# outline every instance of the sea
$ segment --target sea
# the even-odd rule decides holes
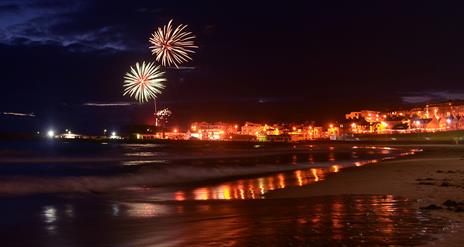
[[[3,246],[258,246],[419,245],[431,240],[446,227],[446,223],[431,217],[428,213],[415,208],[411,200],[391,195],[355,195],[276,199],[266,198],[266,192],[310,185],[329,179],[337,179],[336,174],[346,169],[356,169],[363,166],[384,165],[384,161],[416,154],[420,149],[349,143],[309,143],[291,144],[216,142],[165,142],[157,143],[97,142],[73,140],[36,140],[32,141],[0,141],[0,238]]]

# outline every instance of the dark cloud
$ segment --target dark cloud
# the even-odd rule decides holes
[[[88,103],[84,103],[83,106],[90,107],[113,107],[130,106],[135,105],[138,103],[130,102],[86,102]]]
[[[32,0],[30,1],[23,1],[15,5],[11,3],[8,8],[16,11],[15,16],[0,21],[0,29],[3,33],[0,37],[0,43],[11,45],[57,45],[67,48],[71,51],[76,52],[87,52],[95,50],[110,50],[123,51],[131,49],[138,48],[125,33],[124,28],[116,25],[107,25],[107,23],[102,22],[91,25],[86,24],[86,19],[96,18],[91,16],[86,16],[90,6],[84,2],[75,0],[67,1],[46,1]]]
[[[451,100],[464,100],[464,92],[460,92],[440,91],[423,91],[421,92],[416,92],[410,93],[407,95],[401,97],[404,103],[414,104],[419,103],[424,103],[437,102]]]
[[[412,104],[423,103],[431,101],[433,98],[433,97],[425,95],[426,96],[402,96],[402,101],[405,103]]]
[[[35,117],[37,116],[33,113],[29,113],[13,112],[4,112],[1,114],[9,116],[24,117]]]

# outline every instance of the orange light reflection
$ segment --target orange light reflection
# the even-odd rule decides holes
[[[301,186],[303,185],[303,181],[302,179],[301,172],[302,171],[299,170],[295,171],[295,175],[296,175],[298,181],[298,185]]]
[[[185,196],[184,192],[180,191],[179,191],[175,193],[175,200],[178,201],[183,201],[185,200]]]
[[[311,168],[311,171],[313,175],[316,182],[320,181],[319,180],[319,177],[317,173],[317,170],[313,168],[312,170]]]

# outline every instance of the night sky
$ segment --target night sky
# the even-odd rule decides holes
[[[173,112],[172,125],[181,125],[193,121],[203,120],[287,122],[307,120],[315,120],[323,123],[342,119],[346,112],[367,108],[380,110],[405,105],[464,98],[463,82],[464,76],[464,5],[447,5],[437,1],[326,1],[322,3],[305,3],[286,1],[140,1],[29,0],[19,1],[0,0],[0,59],[2,94],[0,98],[0,131],[36,131],[53,127],[59,129],[68,128],[84,132],[118,127],[133,123],[149,123],[153,108],[153,103],[140,105],[130,98],[122,96],[122,80],[129,67],[139,61],[153,61],[147,40],[156,27],[164,25],[173,17],[175,24],[187,24],[197,37],[196,42],[200,47],[185,68],[167,70],[167,88],[159,99],[159,107],[169,107]],[[34,113],[34,116],[13,116],[1,112]]]

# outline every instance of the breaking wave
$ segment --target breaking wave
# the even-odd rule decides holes
[[[336,165],[342,168],[368,163],[373,160],[369,158],[349,158],[343,161],[335,161],[327,160],[326,162],[296,161],[273,162],[280,154],[295,155],[295,151],[286,151],[255,153],[251,155],[240,153],[224,155],[216,155],[210,154],[202,155],[201,158],[193,159],[195,156],[183,156],[175,155],[165,159],[155,159],[147,152],[138,150],[136,146],[134,151],[141,152],[137,155],[139,159],[133,160],[132,155],[128,155],[129,159],[115,158],[119,163],[110,162],[110,166],[94,164],[101,159],[80,159],[75,169],[64,175],[59,173],[53,174],[54,170],[67,169],[74,166],[65,165],[60,161],[73,162],[77,160],[55,159],[52,161],[59,164],[41,166],[36,164],[37,160],[29,162],[16,162],[22,165],[16,165],[14,161],[10,166],[15,170],[19,166],[24,170],[37,169],[34,167],[42,167],[26,175],[21,173],[5,175],[6,166],[2,166],[2,172],[4,176],[0,177],[0,195],[8,195],[73,192],[82,193],[101,193],[124,188],[138,186],[156,187],[158,186],[175,185],[244,176],[252,176],[262,174],[314,168],[322,168]],[[379,158],[375,161],[389,159],[413,153],[399,151],[394,153],[377,153],[373,156]],[[259,156],[271,156],[264,161],[252,161]],[[105,162],[114,161],[110,157],[102,158]],[[253,160],[250,162],[241,162],[244,157]],[[81,173],[86,169],[95,169],[88,173]],[[182,159],[192,159],[183,163]],[[233,161],[223,161],[229,158]],[[51,160],[42,160],[47,163]]]

